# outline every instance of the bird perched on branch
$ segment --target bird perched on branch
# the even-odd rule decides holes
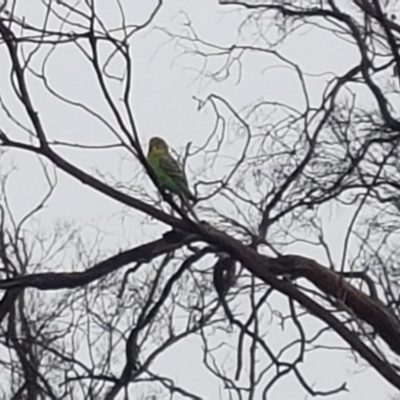
[[[178,195],[187,206],[189,205],[189,201],[196,202],[196,198],[190,191],[185,173],[179,164],[171,155],[167,143],[162,138],[154,137],[150,139],[147,159],[148,163],[155,175],[160,185],[171,193]]]

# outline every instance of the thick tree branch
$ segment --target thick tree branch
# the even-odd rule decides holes
[[[279,258],[271,258],[259,254],[251,248],[209,226],[202,224],[202,235],[210,243],[229,253],[243,264],[249,271],[281,293],[296,301],[328,325],[346,342],[366,360],[383,376],[396,387],[400,389],[400,377],[389,363],[379,357],[360,339],[358,335],[350,330],[339,320],[315,301],[303,293],[290,282],[278,278],[274,275],[279,271],[285,270],[285,263],[281,263]],[[396,338],[400,344],[399,327],[398,323],[393,324],[393,320],[388,313],[383,311],[373,300],[367,302],[367,296],[349,285],[348,294],[351,302],[347,304],[356,314],[361,319],[368,318],[368,323],[374,323],[378,321],[381,325],[380,332],[382,336],[384,328],[389,328],[391,333],[385,333],[383,338],[398,351],[399,345],[392,342]],[[328,273],[321,274],[321,268],[315,269],[316,263],[310,261],[305,258],[300,258],[301,262],[291,266],[297,271],[299,265],[303,265],[304,274],[325,293],[337,296],[339,278],[333,278],[334,272],[327,269]],[[374,314],[373,318],[367,317],[370,309]],[[332,289],[332,281],[337,284]],[[342,293],[339,289],[340,298]]]
[[[100,262],[91,268],[83,272],[59,273],[44,273],[20,276],[10,279],[0,280],[0,289],[16,290],[24,288],[33,287],[42,290],[51,290],[81,287],[93,282],[110,273],[130,263],[137,262],[148,262],[154,258],[171,251],[176,250],[189,243],[199,240],[199,237],[194,235],[182,235],[180,232],[170,231],[160,239],[123,252]]]

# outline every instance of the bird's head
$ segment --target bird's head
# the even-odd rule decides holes
[[[168,153],[168,146],[166,142],[161,138],[157,137],[154,137],[150,139],[149,146],[149,153],[154,153],[152,154],[159,153]]]

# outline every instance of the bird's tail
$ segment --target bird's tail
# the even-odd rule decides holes
[[[185,197],[187,201],[190,201],[194,206],[198,201],[198,200],[195,195],[191,192],[189,188],[186,186],[187,187],[182,187],[182,192],[183,192]]]
[[[198,201],[198,199],[189,191],[187,198],[188,196],[188,200],[190,200],[194,206]]]
[[[193,209],[193,205],[196,203],[193,200],[193,198],[196,202],[198,200],[192,194],[192,198],[188,198],[190,197],[185,195],[183,196],[179,196],[181,197],[182,205],[187,212],[193,217],[195,221],[199,223],[199,220]],[[191,203],[192,200],[192,204]]]

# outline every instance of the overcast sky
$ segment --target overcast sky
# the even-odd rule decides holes
[[[238,26],[244,15],[233,8],[217,6],[217,0],[167,0],[151,27],[133,39],[132,46],[134,76],[132,103],[142,142],[145,149],[149,138],[155,135],[164,137],[177,151],[181,151],[190,140],[195,147],[201,145],[214,126],[214,116],[210,107],[199,108],[193,96],[204,99],[212,92],[225,97],[238,110],[259,99],[284,102],[300,108],[305,105],[298,78],[292,71],[283,67],[274,55],[245,56],[241,70],[234,65],[228,79],[218,83],[199,77],[202,61],[194,56],[182,54],[182,49],[156,26],[180,34],[185,32],[184,24],[189,18],[200,37],[211,42],[228,45],[238,40]],[[137,212],[121,213],[121,208],[112,201],[104,198],[62,173],[56,173],[48,166],[51,176],[57,176],[58,186],[49,205],[37,218],[41,225],[51,229],[55,222],[64,219],[75,221],[79,226],[98,225],[108,234],[107,249],[124,249],[151,239],[158,228],[144,229],[141,224],[144,218]],[[315,388],[323,390],[332,389],[347,381],[350,392],[331,396],[336,400],[348,399],[357,400],[388,398],[393,391],[377,374],[370,371],[357,356],[358,366],[354,362],[354,356],[349,352],[318,351],[307,355],[302,371]],[[310,28],[303,32],[295,33],[282,49],[284,55],[300,65],[306,72],[319,77],[309,77],[308,84],[312,100],[317,102],[323,88],[324,79],[320,74],[327,71],[343,73],[358,59],[355,49],[326,35],[313,33]],[[116,140],[106,128],[77,108],[71,107],[47,94],[41,82],[32,77],[29,82],[35,105],[50,137],[57,140],[90,144],[111,143]],[[49,84],[69,99],[90,105],[111,120],[91,71],[77,50],[66,46],[65,50],[56,54],[48,64]],[[201,354],[198,340],[193,339],[189,342],[173,348],[155,363],[160,371],[176,379],[184,386],[208,399],[228,398],[217,381],[208,375],[201,366]],[[139,165],[123,150],[81,150],[60,148],[60,152],[86,169],[103,174],[105,179],[125,187],[150,184]],[[16,218],[20,218],[37,203],[47,190],[43,177],[42,166],[34,156],[11,150],[3,158],[2,173],[10,168],[11,163],[18,168],[9,183],[10,203]],[[324,226],[335,261],[340,262],[343,237],[349,215],[344,210],[326,209]],[[281,381],[272,391],[269,398],[273,400],[308,398],[294,379],[290,377]],[[9,89],[9,65],[4,60],[4,45],[0,51],[0,81],[1,95],[5,103],[11,104],[15,113],[21,113]],[[36,0],[19,1],[20,15],[25,14],[28,19],[39,21],[42,17]],[[154,2],[135,0],[131,6],[132,21],[137,22],[146,17]],[[327,263],[323,252],[310,246],[297,245],[287,250]],[[98,0],[100,13],[110,26],[117,20],[110,0]],[[282,332],[279,326],[269,326],[268,344],[278,343],[290,333]],[[201,159],[193,157],[187,172],[191,181],[195,180],[194,172],[201,169]],[[3,119],[2,126],[16,132],[16,126]],[[326,342],[340,344],[333,334]],[[310,317],[310,329],[318,326]],[[95,235],[88,227],[88,235]]]

